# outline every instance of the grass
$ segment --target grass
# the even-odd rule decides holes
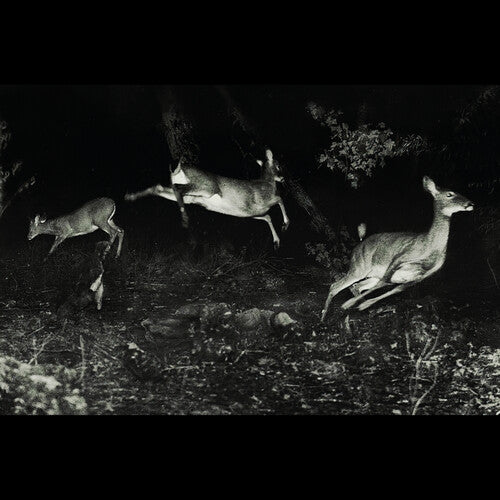
[[[495,414],[500,412],[500,323],[496,296],[461,297],[432,283],[384,301],[372,310],[346,315],[339,307],[342,297],[335,301],[325,324],[319,324],[319,315],[328,290],[329,278],[322,268],[264,254],[232,254],[216,248],[195,255],[183,244],[165,251],[146,251],[128,244],[119,260],[108,258],[105,280],[106,292],[102,312],[90,307],[62,321],[56,314],[57,306],[70,291],[75,281],[74,270],[92,250],[92,242],[77,238],[62,245],[46,264],[41,263],[46,248],[44,241],[11,253],[5,251],[0,264],[0,354],[36,366],[62,366],[74,372],[67,383],[85,399],[89,414]],[[284,311],[299,322],[289,328],[243,328],[235,319],[239,312],[253,308],[275,312]],[[192,312],[175,316],[179,307]],[[25,410],[43,413],[43,408]]]

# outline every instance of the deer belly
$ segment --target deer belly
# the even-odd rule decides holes
[[[76,229],[70,236],[70,237],[74,237],[91,233],[96,231],[99,227],[95,225],[92,225],[89,229],[85,230],[80,230]]]
[[[208,198],[201,198],[195,202],[210,211],[211,211],[223,214],[230,215],[238,217],[247,217],[252,216],[246,208],[246,207],[228,198],[222,197],[218,194]]]

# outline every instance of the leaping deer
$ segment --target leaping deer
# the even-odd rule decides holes
[[[268,212],[275,205],[279,205],[283,218],[282,232],[286,230],[290,222],[281,198],[277,193],[276,182],[282,182],[283,178],[279,174],[279,170],[273,159],[272,151],[268,149],[265,154],[265,162],[258,160],[259,165],[263,168],[262,176],[255,180],[241,180],[222,176],[206,172],[194,167],[183,165],[181,160],[177,167],[171,174],[171,181],[174,188],[157,185],[136,193],[125,195],[125,200],[132,201],[145,196],[157,196],[170,200],[178,202],[183,216],[183,220],[187,221],[183,204],[192,204],[199,205],[210,211],[239,217],[263,220],[268,224],[272,234],[275,249],[279,248],[280,240]]]
[[[119,240],[116,257],[120,255],[124,235],[124,231],[114,223],[112,219],[116,210],[115,202],[109,198],[99,198],[88,202],[78,209],[69,214],[49,220],[38,215],[31,219],[28,235],[28,240],[32,240],[35,237],[41,234],[48,234],[56,236],[54,242],[46,258],[46,260],[65,239],[90,233],[100,229],[107,233],[110,237],[109,242],[110,248],[118,235]]]
[[[321,317],[321,322],[325,319],[331,300],[342,290],[356,284],[353,292],[360,294],[345,302],[341,307],[348,309],[360,303],[357,308],[364,310],[388,296],[398,293],[436,273],[444,264],[450,227],[451,216],[458,211],[473,211],[474,204],[463,196],[447,189],[438,188],[430,178],[426,176],[423,179],[423,187],[434,197],[434,219],[429,231],[425,233],[381,233],[371,235],[356,246],[351,257],[350,268],[345,277],[332,284]],[[365,300],[365,296],[376,290],[391,285],[397,285],[389,291],[372,299]]]

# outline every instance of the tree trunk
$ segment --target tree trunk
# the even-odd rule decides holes
[[[323,235],[330,241],[335,239],[335,233],[325,216],[321,213],[307,193],[302,187],[297,180],[291,178],[283,164],[281,162],[279,166],[283,174],[285,180],[283,184],[286,191],[290,193],[300,207],[301,207],[308,213],[311,228],[316,232]],[[216,86],[217,90],[227,105],[228,114],[234,126],[238,126],[241,131],[247,138],[246,143],[253,150],[257,144],[262,151],[265,146],[258,133],[255,128],[248,121],[232,98],[226,87],[222,86]],[[243,149],[240,143],[233,138],[242,152],[243,155],[247,154]]]
[[[170,169],[171,173],[175,168],[180,160],[192,166],[198,166],[199,162],[199,148],[194,136],[192,124],[186,116],[173,87],[165,87],[158,95],[162,111],[162,130],[168,145],[174,164]],[[184,228],[189,228],[189,222],[182,195],[173,183],[172,188],[179,206],[181,215],[181,223]],[[194,237],[192,231],[190,231],[190,238],[193,243]]]

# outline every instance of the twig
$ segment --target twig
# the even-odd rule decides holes
[[[45,328],[45,325],[42,326],[34,330],[27,334],[25,335],[28,336],[29,336],[36,333]]]
[[[53,333],[52,333],[47,336],[47,337],[42,344],[39,350],[35,352],[33,358],[27,363],[31,365],[34,361],[35,366],[36,365],[38,364],[37,359],[39,355],[43,352],[46,345],[50,342],[52,335],[53,337]],[[33,338],[33,344],[35,350],[36,348],[36,340],[34,336]]]
[[[98,344],[96,343],[94,343],[94,347],[98,349],[108,357],[111,359],[112,359],[121,363],[121,360],[116,357],[112,355],[105,349]]]
[[[83,390],[85,386],[84,381],[84,377],[86,369],[85,353],[83,336],[81,334],[80,336],[80,348],[81,352],[82,368],[81,375],[79,380],[82,384],[82,385]]]
[[[417,412],[419,407],[422,402],[429,394],[434,388],[437,382],[438,369],[437,364],[433,364],[434,372],[433,382],[432,384],[426,392],[419,398],[415,404],[411,414],[415,416]]]
[[[493,269],[489,261],[489,258],[487,258],[486,261],[492,275],[496,286],[498,288],[500,288],[495,274]]]
[[[35,178],[33,177],[27,181],[22,184],[16,191],[0,208],[0,218],[1,218],[3,214],[10,205],[14,199],[24,191],[35,183]]]
[[[434,372],[433,381],[432,385],[418,398],[417,397],[418,385],[419,381],[426,380],[421,375],[421,367],[423,362],[428,360],[435,351],[440,333],[437,333],[433,342],[432,338],[428,338],[425,345],[420,354],[415,364],[415,369],[414,373],[409,380],[409,386],[410,400],[413,405],[411,411],[411,415],[416,415],[420,406],[423,401],[431,392],[437,383],[438,369],[437,363],[432,364]],[[406,344],[408,353],[411,360],[413,361],[415,357],[414,353],[411,352],[409,334],[406,332]]]

